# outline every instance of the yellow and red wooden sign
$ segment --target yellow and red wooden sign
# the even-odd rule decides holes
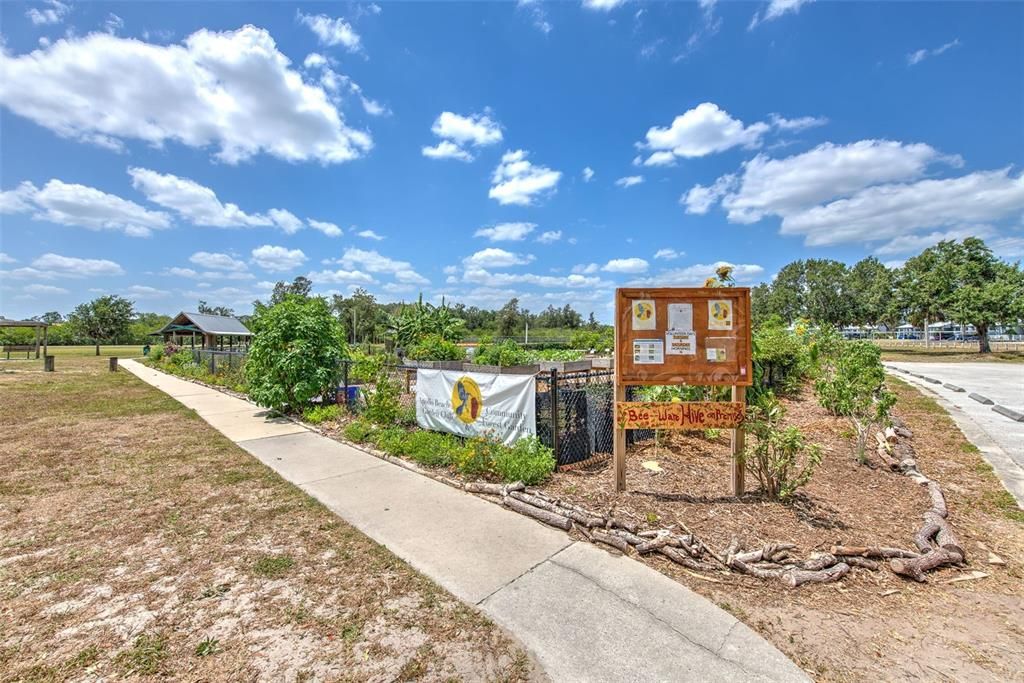
[[[743,422],[745,410],[743,402],[690,402],[672,403],[650,402],[622,402],[616,404],[617,416],[617,424],[620,429],[704,429],[708,428],[731,429],[739,427]]]

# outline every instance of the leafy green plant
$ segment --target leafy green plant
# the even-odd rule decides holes
[[[159,362],[162,360],[164,353],[163,347],[157,346],[154,348],[152,348],[148,358],[154,362]]]
[[[444,467],[452,464],[456,453],[463,448],[459,439],[451,434],[427,431],[415,431],[408,434],[405,444],[405,454],[417,463],[429,467]]]
[[[317,396],[326,394],[336,381],[340,362],[348,356],[342,329],[324,299],[318,297],[308,298],[290,294],[273,306],[258,306],[250,322],[254,335],[246,367],[249,384],[249,396],[259,405],[281,410],[287,407],[295,409]]]
[[[453,464],[460,473],[468,477],[479,477],[489,475],[493,470],[494,460],[496,452],[504,446],[481,436],[470,439],[467,439],[463,448],[453,454]]]
[[[756,328],[753,335],[753,360],[760,370],[760,386],[788,393],[794,392],[798,389],[810,367],[810,350],[801,336],[790,330],[777,318],[770,318]]]
[[[417,425],[416,405],[410,405],[408,406],[403,406],[400,408],[397,420],[398,423],[407,426],[413,426]]]
[[[408,349],[407,357],[412,360],[427,361],[460,361],[465,359],[465,350],[452,341],[447,340],[439,334],[429,334],[421,338]]]
[[[324,404],[306,408],[303,412],[303,419],[312,424],[320,424],[327,421],[338,419],[341,415],[342,410],[340,405],[334,404]]]
[[[407,432],[403,429],[399,427],[390,427],[379,431],[373,436],[373,440],[376,447],[390,455],[397,456],[404,454],[407,450],[406,446]]]
[[[443,300],[440,306],[424,303],[421,293],[417,303],[403,307],[396,316],[388,316],[387,324],[388,328],[387,334],[397,345],[408,349],[419,343],[425,337],[434,335],[448,341],[457,341],[463,338],[465,330],[465,321],[455,315]]]
[[[482,365],[494,365],[504,367],[529,364],[529,356],[522,346],[510,339],[497,343],[481,343],[473,357],[473,362]]]
[[[372,389],[367,386],[362,390],[365,403],[364,416],[371,421],[382,426],[393,425],[397,421],[402,407],[399,401],[402,388],[398,381],[391,378],[386,368],[382,366],[375,377]]]
[[[872,427],[884,423],[897,398],[885,388],[885,373],[881,361],[881,351],[876,345],[865,341],[844,342],[830,354],[828,362],[822,365],[822,372],[815,384],[815,390],[821,405],[834,415],[848,417],[856,433],[855,453],[859,462],[866,463],[866,444]]]
[[[195,650],[195,656],[200,657],[208,656],[218,652],[220,648],[218,639],[210,637],[207,637],[198,644]]]
[[[746,470],[755,476],[767,496],[775,500],[788,500],[798,489],[806,484],[821,461],[821,448],[816,444],[808,446],[801,431],[795,427],[782,427],[784,409],[772,393],[768,392],[757,404],[748,407],[744,430],[754,439],[753,443],[747,443],[744,458]]]
[[[362,419],[356,419],[346,425],[342,431],[346,439],[355,443],[364,443],[370,440],[375,431],[374,426],[367,421]]]
[[[570,337],[569,344],[572,348],[587,351],[603,352],[614,349],[614,328],[611,326],[604,326],[603,328],[595,330],[583,329],[575,331]]]
[[[539,484],[548,479],[554,470],[556,462],[552,449],[542,444],[536,436],[519,439],[511,448],[502,446],[495,449],[493,459],[493,470],[506,482],[522,481],[529,485]]]

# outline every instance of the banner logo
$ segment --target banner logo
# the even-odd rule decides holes
[[[482,396],[478,384],[472,379],[463,375],[455,384],[452,391],[451,399],[452,407],[456,415],[461,422],[468,425],[474,423],[479,416],[483,406]]]

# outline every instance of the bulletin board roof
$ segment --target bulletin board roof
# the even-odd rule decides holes
[[[753,377],[751,346],[750,288],[674,288],[621,288],[616,290],[616,381],[624,385],[700,385],[751,386]],[[684,304],[674,308],[673,322],[685,321],[686,304],[690,304],[689,319],[692,330],[676,329],[677,332],[694,332],[691,340],[684,334],[669,336],[670,304]],[[652,302],[653,314],[642,320],[634,320],[634,305],[638,302]],[[644,350],[650,352],[645,361],[636,362],[634,343],[639,340]],[[669,343],[673,339],[680,341],[684,347],[691,341],[693,346],[680,354],[680,348]],[[726,315],[711,321],[714,310],[716,315]],[[659,341],[662,355],[659,362]]]

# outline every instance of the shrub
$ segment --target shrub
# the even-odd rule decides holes
[[[335,383],[340,362],[348,356],[342,328],[331,312],[325,300],[318,297],[311,298],[289,295],[273,306],[258,306],[250,322],[254,335],[247,362],[247,374],[249,381],[249,395],[258,405],[279,409],[289,406],[294,409],[307,403],[310,399],[327,393]]]
[[[847,417],[856,431],[855,455],[862,464],[866,462],[866,443],[872,427],[885,422],[897,398],[885,389],[885,373],[880,359],[881,351],[875,344],[865,341],[845,342],[831,353],[827,363],[823,364],[821,375],[815,384],[815,390],[821,405],[834,415]]]
[[[456,453],[463,448],[458,438],[450,434],[427,431],[414,431],[407,436],[406,443],[406,455],[419,464],[429,467],[444,467],[452,464]]]
[[[473,358],[473,362],[482,365],[495,365],[503,367],[529,364],[529,355],[515,340],[507,339],[497,344],[482,343]]]
[[[497,450],[504,447],[500,444],[482,437],[477,437],[466,440],[465,447],[453,453],[453,464],[460,473],[468,477],[477,477],[489,475],[493,470],[494,459]]]
[[[375,430],[372,424],[362,419],[358,419],[349,423],[344,427],[343,432],[346,439],[355,443],[366,443],[371,437]]]
[[[407,426],[415,426],[418,424],[415,405],[408,406],[400,406],[397,422],[400,424]]]
[[[766,494],[773,499],[786,501],[796,490],[806,484],[821,461],[821,448],[817,445],[807,445],[800,430],[792,426],[785,428],[781,426],[785,411],[774,396],[769,391],[757,404],[749,406],[744,430],[755,439],[753,444],[748,443],[744,454],[745,468],[755,476]]]
[[[614,349],[614,327],[608,326],[599,330],[578,330],[571,335],[569,343],[573,349],[593,350],[597,352],[601,352]]]
[[[465,359],[465,352],[463,348],[437,334],[430,334],[422,338],[411,346],[407,355],[411,360],[430,361],[460,361]]]
[[[403,429],[399,427],[391,427],[378,431],[373,437],[373,441],[375,446],[389,455],[396,456],[403,455],[406,451],[406,446],[407,432]]]
[[[528,485],[538,484],[549,478],[555,467],[556,462],[552,449],[544,446],[536,436],[519,439],[511,448],[505,447],[500,447],[494,452],[493,467],[494,471],[506,482],[521,481]]]
[[[162,360],[164,353],[163,347],[158,346],[151,349],[149,356],[150,359],[155,362],[159,362]]]
[[[810,367],[810,350],[801,337],[787,329],[780,320],[775,319],[764,322],[753,333],[753,361],[760,371],[758,375],[760,386],[790,392],[797,390]]]
[[[365,404],[364,416],[378,425],[389,426],[396,423],[402,409],[399,399],[401,392],[401,385],[396,381],[392,379],[386,369],[382,367],[377,373],[372,390],[364,388],[363,393]]]
[[[303,419],[307,422],[314,424],[318,424],[337,419],[341,414],[341,407],[336,404],[325,404],[306,408],[303,412]]]

